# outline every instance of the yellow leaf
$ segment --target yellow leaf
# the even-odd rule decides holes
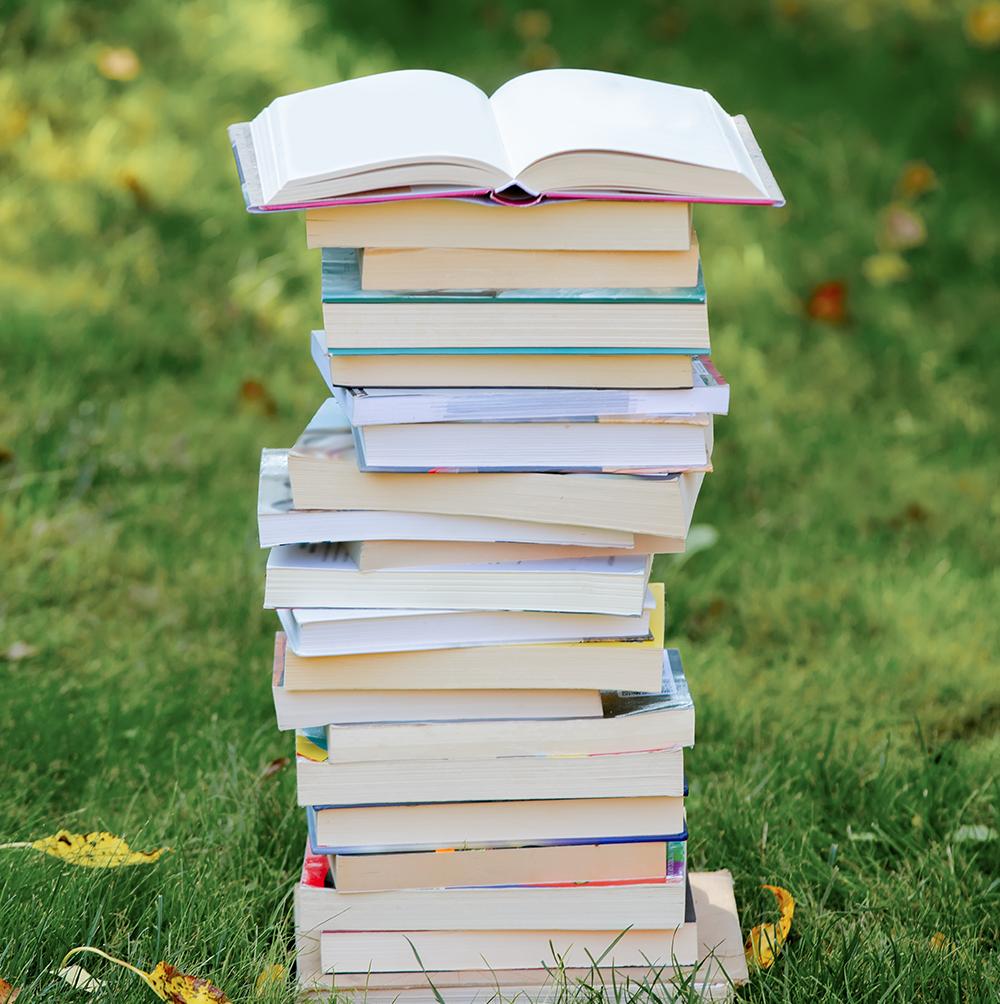
[[[862,272],[873,286],[882,287],[892,283],[904,281],[909,278],[911,271],[907,262],[896,252],[881,252],[866,259],[862,265]]]
[[[985,0],[987,1],[973,6],[967,11],[965,21],[965,29],[969,41],[976,45],[988,48],[996,46],[1000,41],[1000,2],[996,0]]]
[[[226,1004],[229,1000],[223,991],[206,980],[182,973],[175,966],[162,961],[157,964],[152,973],[146,973],[126,962],[111,956],[99,949],[88,946],[80,946],[69,951],[62,961],[61,968],[66,968],[66,963],[71,956],[79,952],[91,952],[135,972],[162,1000],[175,1004]]]
[[[795,901],[788,891],[778,886],[764,885],[760,887],[772,891],[777,898],[781,917],[777,925],[770,923],[755,926],[750,933],[745,946],[745,952],[748,964],[766,968],[770,966],[779,953],[788,936],[794,911]]]
[[[83,990],[93,994],[107,985],[103,981],[92,976],[84,969],[77,965],[70,965],[58,970],[56,974],[72,987]]]
[[[272,986],[279,983],[284,979],[285,967],[280,964],[275,964],[264,968],[257,979],[255,989],[257,996],[261,996],[264,993]]]
[[[146,853],[132,851],[122,838],[107,832],[95,832],[83,834],[74,834],[61,829],[57,834],[31,842],[17,842],[0,845],[0,849],[20,847],[30,847],[60,859],[65,862],[85,867],[114,867],[155,862],[169,849],[165,848]]]

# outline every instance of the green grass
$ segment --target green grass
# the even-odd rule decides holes
[[[1000,78],[996,54],[968,44],[957,7],[930,7],[924,19],[890,3],[777,5],[751,1],[672,5],[552,0],[549,44],[563,64],[601,67],[706,87],[731,111],[747,113],[789,200],[783,211],[701,207],[697,214],[718,365],[733,385],[732,416],[717,423],[716,473],[707,479],[695,519],[719,530],[716,547],[655,569],[667,585],[672,642],[681,649],[698,708],[698,744],[689,757],[691,857],[697,867],[733,869],[744,930],[775,913],[764,882],[786,886],[798,900],[789,944],[778,963],[740,993],[747,1001],[1000,1001],[1000,840],[961,839],[975,826],[999,830],[1000,670],[998,659],[1000,468],[997,463]],[[516,5],[390,0],[294,8],[287,0],[201,0],[166,9],[145,0],[84,5],[39,1],[0,8],[0,536],[0,652],[20,640],[38,654],[0,664],[0,841],[33,839],[61,828],[120,832],[137,848],[175,847],[157,866],[93,874],[20,850],[0,851],[0,974],[40,1001],[78,997],[50,975],[67,949],[88,942],[148,969],[161,957],[220,985],[234,1001],[292,999],[280,984],[257,999],[253,986],[264,965],[290,962],[290,897],[305,834],[290,770],[262,780],[263,766],[291,751],[274,727],[268,684],[273,615],[260,611],[263,566],[253,516],[258,448],[290,444],[324,395],[306,351],[307,330],[318,322],[318,265],[296,217],[253,219],[243,213],[223,126],[254,115],[273,95],[348,75],[414,64],[456,71],[491,87],[551,52],[527,51],[512,27]],[[935,168],[940,185],[915,204],[928,226],[927,244],[907,253],[910,281],[875,289],[862,276],[901,165],[919,157]],[[836,277],[849,283],[849,322],[840,327],[810,321],[802,306],[816,283]],[[94,67],[103,45],[136,49],[144,70],[133,82],[106,81]],[[80,959],[113,984],[97,1000],[151,1000],[134,975]],[[265,385],[267,402],[240,395],[246,379]]]

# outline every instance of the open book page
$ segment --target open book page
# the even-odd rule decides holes
[[[666,83],[592,70],[556,69],[524,74],[499,87],[490,100],[513,174],[527,189],[535,190],[520,177],[539,161],[562,154],[577,152],[605,152],[665,160],[744,175],[762,194],[764,188],[731,120],[708,92]]]
[[[481,182],[502,187],[510,177],[506,155],[485,94],[471,83],[453,75],[429,70],[402,70],[344,81],[278,98],[254,120],[250,127],[256,152],[273,150],[273,163],[260,155],[258,164],[264,201],[271,201],[278,193],[307,195],[309,186],[328,180],[371,173],[373,187],[396,183],[383,169],[407,166],[410,183],[471,184],[469,166],[480,168]],[[432,165],[427,179],[414,177],[414,167]],[[447,165],[461,165],[450,172]]]

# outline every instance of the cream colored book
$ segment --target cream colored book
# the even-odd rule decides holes
[[[441,289],[578,288],[587,287],[683,287],[696,285],[700,260],[697,239],[692,233],[691,246],[688,250],[668,251],[586,251],[481,249],[477,248],[365,248],[361,262],[362,288],[366,290]]]
[[[534,610],[639,616],[643,609],[651,562],[650,556],[626,554],[603,558],[551,559],[547,561],[428,566],[424,568],[361,572],[339,543],[281,545],[271,549],[266,567],[264,607],[371,607],[415,609]]]
[[[501,847],[576,843],[604,843],[617,840],[678,839],[686,830],[683,796],[630,797],[589,797],[534,800],[487,801],[355,806],[311,806],[308,811],[315,847],[325,853],[360,853],[435,850],[442,847]]]
[[[288,464],[295,509],[370,509],[482,516],[555,524],[598,527],[666,537],[685,537],[704,474],[695,472],[655,477],[615,475],[517,473],[433,474],[375,473],[359,471],[351,434],[307,428],[289,453]]]
[[[372,803],[399,803],[405,800],[427,803],[484,800],[500,801],[518,799],[648,798],[682,796],[685,787],[682,747],[644,751],[594,755],[514,756],[428,759],[364,761],[344,763],[319,762],[300,755],[296,757],[297,795],[300,806],[331,805],[345,806]]]
[[[563,557],[610,556],[623,553],[623,548],[506,542],[482,542],[439,540],[364,540],[345,543],[347,550],[361,571],[424,566],[436,563],[457,564],[500,561],[540,560]],[[635,545],[625,553],[684,553],[684,538],[662,537],[637,533],[634,537]]]
[[[499,757],[568,757],[652,750],[670,745],[694,746],[695,709],[676,648],[663,651],[661,683],[656,692],[638,695],[609,692],[602,695],[603,717],[564,718],[560,720],[495,720],[478,722],[409,720],[401,723],[358,726],[333,724],[327,727],[327,762],[333,764],[426,759],[440,761],[456,758]]]
[[[329,369],[331,383],[345,387],[377,386],[382,387],[556,387],[644,389],[691,388],[693,383],[692,356],[681,354],[578,355],[562,354],[507,354],[469,355],[428,353],[424,354],[328,355],[324,352],[320,365]]]
[[[530,885],[545,886],[668,882],[684,884],[687,841],[636,842],[511,848],[442,849],[432,852],[381,854],[328,855],[334,887],[341,893],[388,890]]]
[[[668,252],[689,250],[691,242],[691,203],[682,202],[568,200],[529,207],[503,206],[485,199],[423,199],[306,209],[307,247],[311,248],[342,247],[481,249],[556,251],[605,251]]]
[[[581,968],[569,967],[561,974],[556,967],[508,970],[485,967],[481,960],[471,969],[420,973],[355,973],[325,968],[321,954],[322,924],[308,926],[318,913],[308,901],[310,887],[300,884],[295,887],[296,938],[299,985],[303,990],[327,995],[335,988],[344,992],[360,991],[357,999],[382,1004],[440,1004],[438,993],[446,1004],[486,1004],[497,999],[545,1002],[564,1000],[578,982],[609,986],[629,980],[661,987],[664,998],[670,986],[683,980],[691,985],[695,999],[710,1001],[732,1001],[735,988],[747,983],[748,975],[732,878],[728,871],[689,873],[696,923],[697,966],[674,965],[671,961],[654,967],[646,964],[636,967],[592,967],[589,959]]]

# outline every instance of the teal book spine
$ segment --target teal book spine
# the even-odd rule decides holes
[[[640,288],[580,288],[540,289],[391,291],[362,289],[359,259],[357,249],[323,248],[322,253],[322,302],[327,303],[484,303],[546,303],[693,304],[706,302],[706,293],[700,265],[697,285],[688,287]]]

